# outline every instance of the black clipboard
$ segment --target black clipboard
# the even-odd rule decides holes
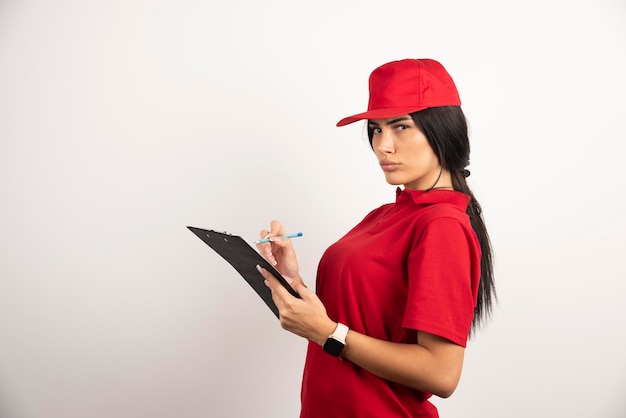
[[[265,285],[264,279],[255,267],[258,265],[269,271],[294,297],[300,297],[281,274],[272,266],[253,248],[240,236],[188,226],[187,228],[196,235],[223,258],[232,265],[267,305],[277,318],[279,316],[279,312],[271,297],[271,290]]]

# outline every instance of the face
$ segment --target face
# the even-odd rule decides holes
[[[406,189],[425,190],[433,187],[442,188],[451,187],[450,173],[445,170],[441,171],[441,166],[437,157],[430,145],[426,137],[416,125],[409,114],[397,117],[371,120],[367,121],[373,133],[372,146],[388,183],[394,185],[404,185]]]

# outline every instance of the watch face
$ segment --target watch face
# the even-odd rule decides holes
[[[327,339],[327,340],[323,346],[323,350],[328,353],[334,356],[339,356],[344,347],[343,343],[331,337]]]

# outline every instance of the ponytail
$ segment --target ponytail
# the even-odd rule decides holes
[[[480,264],[481,272],[477,300],[470,335],[474,335],[477,328],[485,324],[492,312],[493,302],[496,298],[493,268],[493,257],[491,244],[482,213],[482,209],[468,185],[464,173],[456,171],[452,173],[452,182],[454,190],[462,192],[470,196],[470,199],[467,210],[471,225],[478,239],[480,246],[482,255]]]
[[[438,157],[442,168],[447,170],[451,173],[453,189],[470,196],[467,212],[473,229],[478,239],[482,254],[480,265],[481,271],[477,300],[470,336],[475,334],[477,328],[485,324],[491,314],[496,295],[493,268],[493,254],[490,240],[483,217],[481,207],[468,185],[466,179],[470,174],[468,170],[470,149],[467,121],[460,107],[456,106],[445,106],[425,109],[411,114],[414,121],[427,138],[432,148]]]

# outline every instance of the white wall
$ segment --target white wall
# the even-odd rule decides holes
[[[394,198],[364,141],[361,123],[338,129],[333,125],[342,117],[365,109],[369,72],[384,62],[405,57],[431,57],[442,61],[456,80],[472,130],[472,186],[483,206],[495,249],[499,304],[490,327],[469,344],[462,381],[453,398],[437,401],[442,417],[624,417],[626,413],[626,303],[624,168],[626,73],[626,5],[623,0],[502,2],[496,1],[249,1],[149,0],[75,1],[2,0],[0,6],[0,416],[4,418],[251,417],[296,417],[299,409],[299,387],[306,342],[284,331],[241,278],[184,227],[190,225],[234,232],[252,240],[274,217],[305,236],[297,241],[303,276],[311,282],[322,251],[371,209]]]

